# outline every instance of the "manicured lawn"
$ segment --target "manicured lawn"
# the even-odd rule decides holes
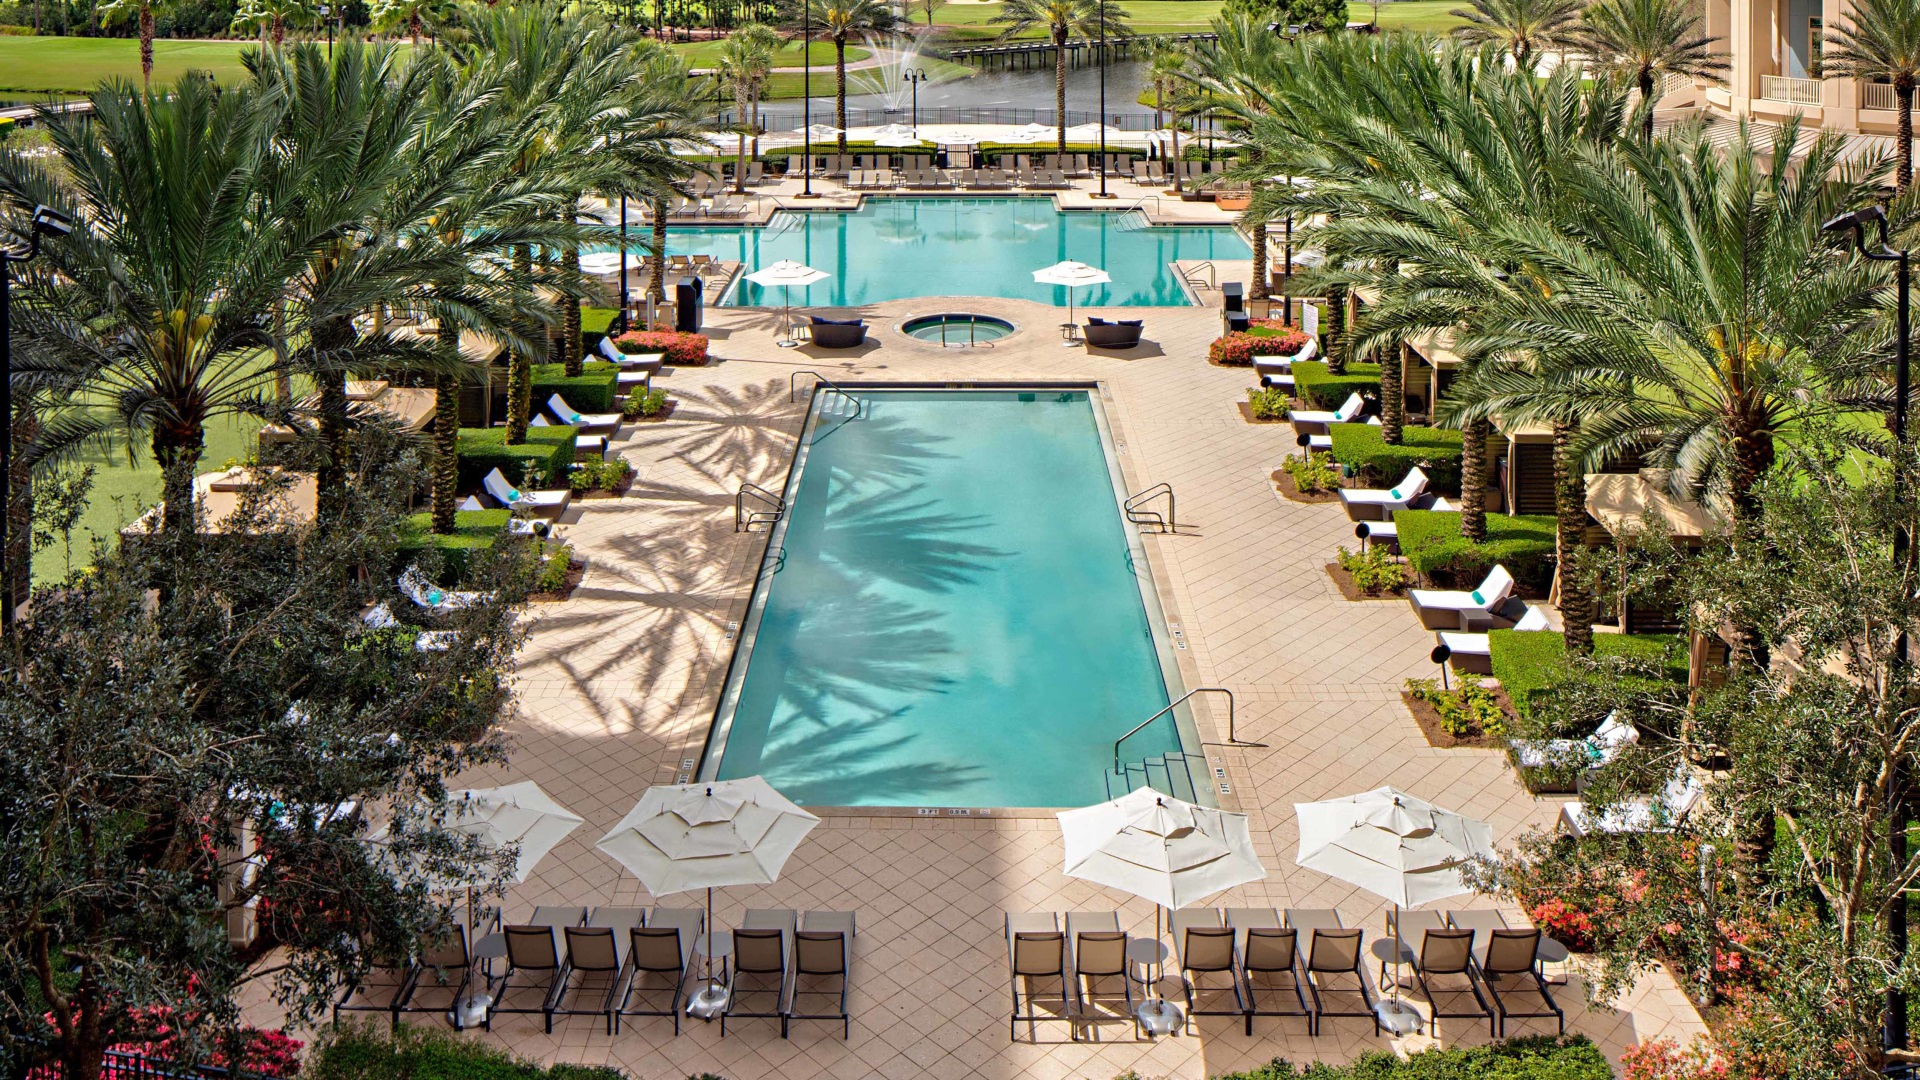
[[[923,56],[913,65],[926,71],[934,84],[973,76],[974,70],[965,66]],[[801,87],[807,76],[800,72],[783,72],[774,74],[768,84],[767,100],[796,99],[802,96]],[[832,97],[835,87],[834,74],[830,64],[812,71],[812,96]],[[850,97],[873,92],[878,73],[853,71],[848,73],[848,93]]]
[[[1449,13],[1468,5],[1458,0],[1402,0],[1402,2],[1382,3],[1379,14],[1379,24],[1384,29],[1437,33],[1446,32],[1464,21]],[[1373,16],[1371,5],[1349,1],[1348,15],[1349,21],[1371,21]]]
[[[690,68],[704,68],[714,66],[718,61],[725,44],[721,40],[674,44],[672,47]],[[802,65],[803,59],[799,43],[795,42],[784,46],[776,53],[775,64],[781,67]],[[832,65],[834,61],[834,46],[829,42],[815,42],[811,49],[811,60],[816,65]],[[850,44],[847,49],[847,59],[849,63],[869,58],[869,50]]]
[[[1131,27],[1138,33],[1149,34],[1205,31],[1221,9],[1220,0],[1118,0],[1116,5],[1126,11]],[[1379,19],[1382,28],[1428,32],[1440,32],[1461,22],[1447,13],[1463,6],[1463,0],[1404,0],[1381,4]],[[937,9],[934,21],[952,37],[970,43],[994,37],[1000,30],[989,23],[1000,10],[1000,4],[950,4]],[[1370,4],[1350,1],[1347,12],[1349,21],[1370,21],[1374,15]],[[1046,37],[1045,28],[1035,28],[1020,37]]]
[[[23,37],[0,37],[0,91],[19,93],[81,93],[92,89],[104,79],[116,77],[138,82],[141,77],[138,42],[133,38]],[[153,79],[158,83],[170,83],[189,70],[209,70],[220,84],[238,83],[246,76],[239,58],[243,50],[257,47],[252,43],[156,40]]]

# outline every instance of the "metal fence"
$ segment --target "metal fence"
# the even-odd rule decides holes
[[[975,124],[1056,126],[1056,112],[1052,109],[985,107],[923,107],[918,110],[918,123],[922,125]],[[862,127],[911,122],[914,113],[908,105],[897,108],[848,107],[847,126]],[[770,110],[763,108],[760,115],[763,131],[776,135],[797,132],[807,121],[802,111]],[[1155,114],[1149,112],[1109,112],[1103,119],[1110,127],[1124,131],[1145,132],[1156,130]],[[1067,127],[1097,123],[1103,118],[1098,111],[1069,109],[1066,113]],[[831,124],[834,118],[831,106],[812,110],[810,122],[814,124]],[[734,123],[732,109],[719,113],[719,126],[726,127]]]
[[[186,1064],[162,1060],[135,1053],[118,1050],[107,1050],[103,1055],[101,1074],[102,1080],[253,1080],[255,1074],[248,1072],[234,1072],[219,1066]],[[36,1069],[31,1075],[34,1080],[59,1080],[60,1070],[56,1065]]]

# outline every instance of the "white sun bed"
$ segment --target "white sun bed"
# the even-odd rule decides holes
[[[1310,453],[1319,452],[1332,452],[1331,432],[1322,434],[1310,434],[1302,436],[1305,441],[1300,444]],[[1367,424],[1373,426],[1381,426],[1380,417],[1374,416],[1366,420]]]
[[[1262,378],[1263,383],[1267,383],[1268,377],[1283,376],[1287,378],[1287,384],[1291,385],[1292,364],[1313,360],[1317,354],[1317,341],[1309,336],[1305,346],[1296,354],[1290,356],[1262,355],[1257,354],[1253,356],[1253,368]]]
[[[1640,735],[1636,727],[1613,714],[1587,739],[1511,740],[1510,744],[1515,762],[1525,768],[1539,768],[1555,764],[1577,764],[1596,769],[1611,762],[1630,746],[1637,744]]]
[[[575,427],[584,433],[614,434],[622,421],[619,413],[584,413],[571,407],[558,392],[550,396],[546,406],[557,422],[563,425]]]
[[[1438,643],[1446,648],[1449,660],[1455,670],[1474,674],[1491,675],[1489,634],[1441,630],[1436,632]],[[1535,632],[1553,629],[1552,622],[1544,607],[1530,606],[1511,629],[1523,632]]]
[[[489,495],[509,509],[527,509],[540,516],[557,517],[569,505],[571,492],[567,490],[539,491],[523,491],[512,486],[498,468],[494,468],[483,480],[483,486]]]
[[[655,352],[641,353],[626,353],[621,351],[610,336],[603,336],[598,347],[599,354],[605,359],[626,368],[644,369],[650,372],[658,372],[664,361],[664,353]]]
[[[1516,582],[1503,565],[1496,565],[1481,584],[1472,591],[1415,589],[1408,592],[1410,604],[1429,630],[1459,629],[1461,612],[1491,612],[1500,607],[1513,592]]]
[[[1393,511],[1406,508],[1426,491],[1430,478],[1416,465],[1408,471],[1403,480],[1389,489],[1340,489],[1338,494],[1351,521],[1389,519]]]
[[[1288,416],[1298,433],[1309,433],[1308,429],[1325,434],[1330,424],[1352,422],[1364,408],[1364,399],[1355,391],[1338,409],[1331,412],[1315,410],[1295,410]]]
[[[1630,833],[1668,831],[1691,811],[1704,796],[1704,785],[1683,763],[1657,795],[1629,800],[1609,807],[1597,817],[1589,813],[1584,805],[1576,802],[1562,805],[1558,825],[1576,838],[1599,833]]]
[[[486,601],[487,594],[475,591],[445,590],[429,581],[417,565],[410,565],[400,576],[397,583],[400,592],[417,605],[435,614],[442,614],[462,609]]]
[[[576,457],[583,453],[589,453],[597,457],[604,458],[607,447],[607,436],[603,434],[582,434],[576,436],[575,447]],[[554,426],[544,416],[536,415],[529,421],[529,426],[538,427]]]

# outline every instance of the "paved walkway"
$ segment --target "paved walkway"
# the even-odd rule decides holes
[[[1148,344],[1130,355],[1095,355],[1059,344],[1057,310],[1026,302],[965,299],[965,309],[1010,317],[1023,329],[991,350],[947,351],[905,340],[895,328],[909,314],[953,309],[953,300],[929,298],[863,309],[876,328],[869,348],[848,354],[774,348],[777,311],[712,310],[714,365],[674,370],[659,382],[679,404],[668,422],[627,427],[616,446],[639,469],[635,488],[621,500],[576,504],[566,529],[590,568],[571,601],[534,610],[518,683],[520,710],[510,766],[466,781],[534,780],[587,820],[506,903],[510,921],[542,903],[641,904],[653,901],[592,845],[651,783],[671,782],[697,759],[765,537],[733,533],[732,494],[747,479],[777,490],[784,477],[803,406],[787,399],[795,371],[865,379],[1092,379],[1105,389],[1131,486],[1167,480],[1179,491],[1180,535],[1148,537],[1166,613],[1192,647],[1180,656],[1188,686],[1227,686],[1239,698],[1239,735],[1261,748],[1211,748],[1272,876],[1218,897],[1217,904],[1337,907],[1351,924],[1379,932],[1385,906],[1372,896],[1292,865],[1297,836],[1291,804],[1392,784],[1491,823],[1502,842],[1552,821],[1557,804],[1528,797],[1497,752],[1429,748],[1397,696],[1404,677],[1430,674],[1429,637],[1402,603],[1345,603],[1321,568],[1352,529],[1337,505],[1300,505],[1278,499],[1266,477],[1293,444],[1285,426],[1250,426],[1237,413],[1249,376],[1204,363],[1218,314],[1200,309],[1146,311]],[[811,834],[777,885],[719,892],[718,923],[731,926],[746,906],[858,910],[850,1041],[833,1024],[803,1023],[784,1041],[770,1021],[688,1026],[677,1039],[664,1020],[634,1020],[610,1038],[595,1017],[565,1018],[546,1036],[537,1017],[500,1017],[488,1039],[532,1058],[618,1063],[643,1079],[711,1071],[736,1080],[885,1077],[1108,1078],[1124,1072],[1193,1079],[1273,1059],[1342,1059],[1390,1044],[1367,1021],[1329,1019],[1316,1040],[1298,1019],[1261,1019],[1248,1039],[1238,1018],[1206,1017],[1185,1036],[1137,1042],[1125,1026],[1106,1026],[1097,1042],[1070,1043],[1057,1023],[1036,1042],[1010,1042],[1002,911],[1119,908],[1129,929],[1152,932],[1151,905],[1062,876],[1057,826],[1049,818],[832,816]],[[1656,971],[1612,1012],[1584,1009],[1578,978],[1559,993],[1573,1024],[1614,1054],[1641,1039],[1703,1030],[1669,977]],[[1441,1024],[1446,1041],[1484,1042],[1487,1027],[1459,1019]],[[1537,1021],[1514,1021],[1510,1034],[1553,1030]],[[1218,718],[1202,717],[1203,737],[1221,740]]]

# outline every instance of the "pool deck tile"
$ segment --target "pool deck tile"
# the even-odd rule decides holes
[[[1180,658],[1189,685],[1228,686],[1237,702],[1239,747],[1215,747],[1270,877],[1211,899],[1215,905],[1333,906],[1371,934],[1382,928],[1386,905],[1357,889],[1292,865],[1297,833],[1291,805],[1389,784],[1489,821],[1501,842],[1553,822],[1558,802],[1529,797],[1496,751],[1428,747],[1398,697],[1404,678],[1431,675],[1430,638],[1402,603],[1346,603],[1321,568],[1352,532],[1337,504],[1299,505],[1276,498],[1267,475],[1294,446],[1286,425],[1249,425],[1235,411],[1251,377],[1204,362],[1219,316],[1208,309],[1146,310],[1148,346],[1130,355],[1094,355],[1058,344],[1058,311],[1025,302],[969,299],[967,309],[1010,318],[1025,329],[989,350],[951,351],[906,342],[890,328],[939,301],[890,302],[862,310],[877,326],[870,347],[847,354],[774,348],[779,313],[746,308],[712,311],[713,366],[674,369],[658,382],[680,404],[667,422],[627,426],[613,445],[639,472],[633,490],[621,500],[576,502],[563,529],[590,566],[573,599],[531,611],[509,764],[461,779],[473,785],[532,779],[586,820],[505,902],[511,918],[540,903],[637,904],[654,900],[591,844],[653,783],[671,782],[700,749],[764,537],[733,532],[733,496],[742,480],[779,488],[804,405],[788,401],[790,376],[806,369],[837,379],[1094,379],[1107,388],[1132,486],[1167,480],[1179,492],[1180,534],[1147,539],[1163,596],[1191,646]],[[786,1043],[769,1022],[745,1023],[722,1040],[717,1025],[634,1020],[610,1039],[594,1017],[560,1018],[548,1037],[536,1017],[501,1017],[486,1040],[533,1058],[616,1063],[643,1080],[709,1071],[731,1078],[1109,1078],[1125,1071],[1187,1080],[1283,1058],[1339,1060],[1392,1045],[1363,1020],[1328,1020],[1315,1040],[1298,1019],[1261,1018],[1250,1040],[1236,1018],[1204,1017],[1184,1036],[1139,1042],[1124,1025],[1103,1025],[1099,1042],[1068,1042],[1061,1024],[1043,1025],[1038,1042],[1008,1042],[1003,910],[1117,909],[1133,932],[1152,933],[1152,906],[1062,875],[1057,825],[1050,818],[834,816],[809,835],[777,884],[717,891],[718,923],[731,925],[748,906],[858,910],[852,985],[853,1039],[844,1043],[831,1023],[799,1023]],[[1666,972],[1654,971],[1609,1010],[1584,1006],[1578,972],[1559,995],[1571,1024],[1615,1056],[1636,1041],[1670,1034],[1684,1042],[1705,1030]],[[1442,1042],[1484,1042],[1485,1025],[1443,1022]],[[1220,740],[1222,717],[1204,709],[1203,735]],[[1509,1033],[1551,1031],[1538,1021],[1514,1021]],[[664,898],[676,906],[700,901],[691,894]]]

